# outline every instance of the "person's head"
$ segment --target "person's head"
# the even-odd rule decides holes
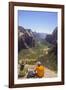
[[[41,64],[41,62],[39,60],[37,63],[37,66],[40,66]]]

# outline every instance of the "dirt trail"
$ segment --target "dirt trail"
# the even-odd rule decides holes
[[[52,77],[56,77],[57,76],[56,72],[53,71],[45,67],[45,72],[44,77],[51,78]]]

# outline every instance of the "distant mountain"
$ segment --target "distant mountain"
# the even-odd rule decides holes
[[[53,34],[48,34],[45,39],[45,40],[54,45],[57,43],[57,26],[52,33]]]
[[[47,34],[45,33],[41,33],[33,32],[33,34],[36,40],[41,40],[45,39]]]
[[[47,34],[45,33],[38,33],[41,39],[45,39]]]

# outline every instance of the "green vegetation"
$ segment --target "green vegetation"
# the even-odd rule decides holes
[[[25,70],[23,69],[24,70],[20,71],[18,77],[21,78],[19,77],[24,77],[26,74]]]

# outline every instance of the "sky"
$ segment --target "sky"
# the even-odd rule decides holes
[[[43,33],[51,34],[55,28],[57,25],[58,27],[57,22],[57,15],[58,17],[57,12],[52,12],[38,11],[28,11],[22,10],[18,10],[18,25],[21,26],[22,26],[26,29],[30,29],[34,32]]]

